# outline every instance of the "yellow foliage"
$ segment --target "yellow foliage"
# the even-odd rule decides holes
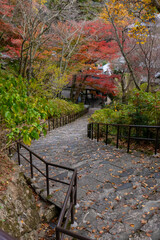
[[[118,28],[124,29],[128,27],[131,29],[128,32],[129,36],[136,39],[137,40],[143,44],[146,40],[148,33],[148,28],[146,23],[150,22],[154,22],[154,17],[155,9],[152,5],[152,0],[145,0],[139,1],[131,0],[133,1],[127,0],[111,0],[107,1],[106,6],[103,11],[101,15],[101,18],[108,22],[114,22]]]
[[[48,1],[46,0],[33,0],[36,2],[41,5],[43,5]]]
[[[57,95],[63,88],[68,82],[68,80],[67,75],[63,74],[61,74],[60,68],[59,68],[51,61],[46,61],[46,64],[43,60],[43,63],[39,62],[36,63],[34,67],[34,73],[36,77],[37,80],[32,83],[31,82],[31,87],[36,94],[40,94],[41,95],[46,94],[47,96],[51,96],[53,97]]]

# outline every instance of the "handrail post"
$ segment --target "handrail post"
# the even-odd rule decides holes
[[[77,203],[77,170],[76,173],[74,185],[75,189],[74,201],[74,205],[78,204]]]
[[[18,164],[20,165],[21,164],[20,161],[20,146],[18,142],[17,143],[17,148],[18,160]]]
[[[97,142],[99,142],[99,123],[97,123]]]
[[[117,139],[116,148],[118,148],[119,144],[119,124],[117,127]]]
[[[49,174],[48,163],[46,161],[46,178],[47,192],[47,196],[49,196]]]
[[[58,229],[56,227],[56,240],[60,240],[60,233]]]
[[[127,153],[129,153],[130,143],[131,130],[131,126],[129,126],[128,139]]]
[[[74,195],[73,189],[73,185],[72,188],[70,196],[70,204],[72,204],[71,213],[71,224],[74,224],[74,204],[73,193]]]
[[[91,124],[89,122],[88,127],[88,138],[91,138]]]
[[[30,166],[31,174],[31,178],[33,178],[33,171],[32,158],[32,153],[30,151]]]
[[[157,154],[158,142],[159,128],[155,129],[157,130],[156,133],[155,146],[155,156]]]
[[[91,138],[93,141],[93,123],[91,123]]]
[[[106,126],[106,146],[108,143],[108,123]]]

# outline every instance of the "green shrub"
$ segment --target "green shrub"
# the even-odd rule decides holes
[[[85,106],[71,103],[64,100],[56,99],[51,99],[49,100],[45,98],[29,96],[27,94],[27,81],[20,76],[16,78],[12,75],[7,75],[0,71],[0,109],[1,123],[5,125],[8,130],[8,138],[9,142],[17,140],[22,139],[25,144],[30,144],[32,139],[38,139],[41,132],[46,133],[47,126],[44,122],[47,118],[52,117],[58,117],[72,113],[76,113],[82,110]]]
[[[135,90],[129,99],[128,104],[121,104],[117,102],[113,102],[110,106],[108,106],[105,108],[97,111],[93,114],[89,120],[89,121],[107,123],[124,124],[145,125],[160,125],[160,92],[154,93],[149,93]]]

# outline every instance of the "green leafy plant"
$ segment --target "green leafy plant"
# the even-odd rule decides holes
[[[40,97],[32,96],[27,95],[28,90],[27,81],[20,76],[15,78],[13,75],[4,74],[1,70],[0,74],[1,78],[0,79],[0,108],[1,122],[5,124],[8,129],[8,137],[9,143],[16,140],[23,139],[23,143],[30,145],[32,139],[38,139],[41,132],[45,135],[47,131],[47,125],[44,121],[50,117],[60,117],[60,116],[78,112],[85,106],[71,103],[64,100],[56,99],[48,99]]]

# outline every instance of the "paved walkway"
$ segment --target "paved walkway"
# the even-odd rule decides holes
[[[76,209],[76,221],[79,225],[72,230],[79,232],[82,235],[87,236],[93,239],[108,240],[113,239],[122,239],[137,240],[141,239],[148,240],[160,240],[160,159],[155,157],[149,157],[134,151],[130,154],[126,154],[126,150],[118,150],[114,147],[109,145],[107,146],[101,142],[97,143],[95,140],[91,140],[86,137],[87,127],[87,122],[88,114],[75,121],[62,127],[49,132],[46,137],[41,137],[38,141],[34,141],[31,147],[35,152],[42,156],[45,160],[66,166],[70,166],[78,169],[78,198],[79,208]],[[52,201],[61,207],[67,188],[61,185],[56,184],[51,187]],[[57,173],[58,170],[52,169],[52,175],[59,179],[69,179],[70,173],[64,170]],[[39,192],[44,188],[44,182],[45,178],[39,177],[37,172],[37,177],[34,184]],[[37,159],[33,161],[44,171],[46,166],[41,166]],[[42,194],[46,194],[45,190]]]

